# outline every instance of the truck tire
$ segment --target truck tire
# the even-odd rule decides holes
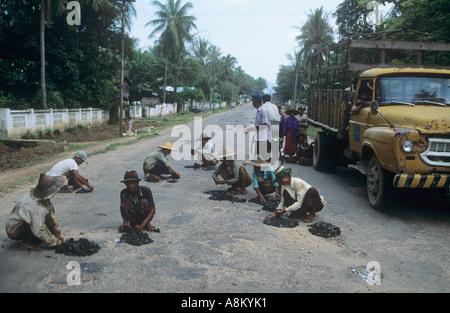
[[[382,211],[386,206],[386,204],[391,194],[393,188],[392,183],[392,173],[383,169],[376,155],[373,155],[370,160],[367,173],[367,189],[368,199],[370,204],[374,209]]]
[[[329,145],[329,137],[325,132],[319,131],[316,135],[313,152],[313,166],[316,171],[325,171],[327,170],[330,152]]]

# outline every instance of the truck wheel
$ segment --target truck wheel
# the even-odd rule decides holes
[[[315,170],[318,171],[325,171],[327,168],[329,156],[329,139],[326,133],[324,132],[317,132],[313,151],[313,165]]]
[[[367,190],[369,202],[371,206],[377,210],[382,210],[386,203],[389,197],[392,190],[392,174],[384,169],[382,167],[377,157],[374,154],[370,160],[367,175]]]

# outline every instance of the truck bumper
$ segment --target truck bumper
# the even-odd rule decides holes
[[[450,174],[431,174],[427,175],[415,174],[398,174],[394,177],[393,186],[399,188],[423,188],[421,189],[430,188],[449,188],[450,180]]]

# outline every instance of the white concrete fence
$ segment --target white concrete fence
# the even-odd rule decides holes
[[[99,109],[94,108],[80,109],[68,109],[56,110],[52,109],[44,110],[36,110],[32,109],[26,110],[12,110],[8,108],[0,108],[0,139],[19,138],[29,132],[34,133],[48,129],[64,131],[62,130],[80,125],[85,126],[101,125],[107,123],[109,119],[109,112]],[[164,116],[170,114],[176,113],[177,109],[176,104],[161,104],[153,107],[147,106],[130,106],[130,116],[133,118],[154,117]],[[193,103],[192,108],[201,110],[208,109],[208,111],[213,110],[213,105],[215,110],[226,105],[225,101],[221,103]],[[190,103],[185,103],[185,111],[188,112],[191,106]],[[147,111],[144,114],[143,110]]]
[[[160,105],[155,105],[154,107],[148,106],[143,107],[141,106],[130,106],[130,117],[132,118],[153,117],[157,117],[175,113],[177,112],[177,104],[162,104]],[[210,111],[214,109],[215,110],[226,106],[226,102],[219,103],[215,103],[203,102],[205,103],[194,102],[191,109],[198,109],[202,111],[206,109]],[[185,104],[185,112],[189,112],[191,107],[191,103],[187,102]]]
[[[36,110],[32,109],[26,110],[12,110],[8,108],[0,108],[0,139],[19,138],[28,132],[34,133],[39,130],[44,131],[47,129],[58,130],[62,130],[80,125],[86,126],[99,125],[106,123],[109,119],[109,115],[108,111],[93,108],[81,109],[69,109],[55,110],[51,109],[45,110]]]

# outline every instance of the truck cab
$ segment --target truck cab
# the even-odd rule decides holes
[[[376,68],[363,72],[358,79],[352,105],[355,110],[351,110],[348,126],[348,150],[358,161],[358,167],[367,174],[367,186],[369,202],[375,208],[380,207],[389,193],[392,186],[398,188],[448,188],[450,179],[450,70],[420,69]]]

